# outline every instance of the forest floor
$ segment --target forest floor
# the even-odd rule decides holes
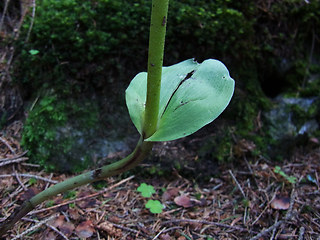
[[[87,185],[62,195],[57,196],[39,206],[14,226],[5,239],[41,239],[45,240],[62,239],[154,239],[165,240],[174,239],[183,240],[196,239],[200,240],[225,239],[320,239],[320,149],[318,144],[313,148],[297,150],[292,159],[279,162],[270,161],[262,156],[252,159],[244,155],[235,162],[219,166],[219,176],[213,177],[205,183],[200,184],[190,179],[183,178],[173,168],[171,180],[158,177],[146,179],[140,176],[132,176],[125,178],[117,177],[105,179],[105,187],[99,190],[91,185]],[[20,147],[17,135],[21,128],[19,124],[10,128],[10,134],[0,135],[0,190],[1,196],[0,205],[1,209],[0,222],[10,215],[19,205],[38,192],[71,176],[39,171],[39,166],[28,163],[25,153]],[[149,199],[158,200],[164,207],[161,213],[153,214],[145,206]],[[155,193],[149,198],[143,197],[137,189],[142,182],[154,187]]]

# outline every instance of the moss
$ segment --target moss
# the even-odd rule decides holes
[[[216,58],[222,60],[230,69],[230,73],[236,81],[236,92],[231,104],[222,116],[228,124],[227,128],[223,125],[217,137],[210,140],[199,151],[204,157],[209,152],[212,158],[221,161],[230,160],[230,152],[236,140],[244,138],[253,141],[257,147],[254,154],[261,154],[267,152],[270,143],[274,142],[268,131],[262,128],[258,129],[255,122],[263,111],[267,111],[272,105],[267,97],[273,97],[286,91],[295,96],[307,97],[320,95],[320,78],[316,77],[319,70],[319,51],[317,43],[312,50],[312,42],[317,39],[316,30],[320,28],[320,1],[310,1],[309,5],[305,1],[295,0],[275,1],[268,5],[263,1],[251,1],[241,2],[233,0],[227,1],[184,0],[172,2],[169,10],[165,60],[165,66],[193,57],[200,61],[207,58]],[[147,49],[150,9],[150,1],[140,0],[133,2],[113,0],[81,1],[71,0],[65,1],[45,0],[37,3],[37,13],[30,41],[25,43],[24,38],[30,26],[27,21],[22,28],[21,39],[16,46],[19,53],[14,69],[14,79],[25,91],[25,97],[37,95],[44,89],[53,89],[61,96],[79,96],[90,91],[103,92],[107,96],[119,96],[133,75],[146,68]],[[77,103],[68,112],[65,104],[58,101],[44,105],[45,110],[41,114],[48,116],[36,119],[40,112],[38,103],[36,109],[30,113],[31,119],[27,121],[25,132],[27,139],[26,149],[30,147],[31,152],[40,153],[42,157],[35,157],[40,163],[44,159],[48,159],[51,154],[47,147],[57,135],[57,130],[44,125],[59,126],[67,124],[71,118],[69,113],[74,112],[90,116],[83,108],[77,109]],[[70,150],[74,140],[64,138],[65,152]],[[29,54],[31,49],[40,51],[35,55]],[[47,163],[46,168],[54,168],[54,163]],[[90,161],[90,156],[83,156],[84,162]],[[311,108],[309,115],[315,114],[316,110]],[[32,121],[37,123],[39,127],[32,125]],[[50,105],[55,107],[50,111]]]
[[[252,66],[260,72],[254,81],[260,81],[263,85],[275,90],[279,87],[283,90],[288,86],[294,91],[303,84],[303,79],[306,75],[306,68],[311,64],[310,57],[319,58],[319,48],[310,49],[312,42],[317,40],[316,31],[320,27],[319,15],[320,3],[314,0],[309,3],[294,0],[276,1],[267,6],[263,1],[258,2],[253,0],[245,2],[233,1],[203,1],[186,0],[184,1],[174,1],[170,4],[166,44],[166,65],[170,65],[185,59],[192,57],[202,60],[208,58],[217,58],[239,70],[236,75],[241,76],[243,71],[250,71]],[[131,3],[127,1],[109,0],[88,1],[84,0],[77,1],[73,0],[63,1],[45,0],[37,3],[37,13],[30,40],[27,44],[24,40],[29,28],[29,23],[25,22],[22,28],[21,41],[17,42],[17,52],[21,53],[16,59],[15,76],[16,81],[23,85],[28,84],[28,92],[36,91],[45,83],[51,88],[59,88],[62,92],[66,85],[73,85],[72,90],[78,93],[93,85],[98,89],[116,81],[120,79],[127,84],[133,74],[146,68],[147,49],[150,9],[150,1],[140,0]],[[36,56],[29,53],[31,49],[40,51]]]
[[[108,183],[104,180],[99,180],[101,181],[94,182],[91,184],[96,190],[100,190],[104,189],[108,187]]]
[[[272,140],[271,137],[262,127],[263,118],[262,113],[271,109],[272,104],[269,98],[265,95],[256,79],[257,79],[258,70],[256,69],[254,64],[247,65],[247,67],[235,70],[239,75],[234,77],[239,80],[241,85],[236,86],[236,91],[229,107],[223,117],[229,121],[229,127],[221,129],[215,142],[217,151],[215,156],[220,162],[232,160],[233,156],[232,150],[234,145],[238,140],[245,139],[253,142],[256,146],[255,150],[251,154],[255,155],[266,154],[269,145]]]
[[[80,103],[73,99],[60,99],[55,95],[50,95],[42,98],[28,114],[28,117],[25,123],[22,138],[22,146],[29,150],[28,154],[32,162],[37,163],[44,167],[48,171],[68,171],[79,172],[86,168],[90,165],[91,159],[84,150],[80,154],[81,148],[79,142],[84,137],[83,132],[90,133],[90,131],[96,127],[98,119],[96,107],[87,102]]]

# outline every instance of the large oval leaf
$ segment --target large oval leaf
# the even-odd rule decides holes
[[[144,117],[146,98],[147,82],[147,73],[145,72],[141,72],[134,77],[126,91],[126,102],[130,117],[135,126],[139,132],[141,134],[142,134],[142,130]]]
[[[145,141],[167,141],[177,139],[191,134],[198,130],[205,125],[217,118],[226,107],[230,101],[234,90],[234,81],[229,75],[227,68],[219,61],[211,59],[205,61],[199,64],[191,59],[169,67],[163,67],[160,97],[160,104],[158,116],[159,119],[158,130],[150,137]],[[140,133],[142,130],[146,96],[147,80],[147,73],[140,73],[133,79],[126,92],[126,100],[130,115],[133,122]]]

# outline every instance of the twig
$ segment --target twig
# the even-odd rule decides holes
[[[151,239],[153,240],[157,239],[160,235],[165,233],[168,232],[172,231],[173,230],[180,229],[183,227],[172,227],[170,228],[164,228],[153,238]]]
[[[68,216],[66,212],[62,211],[62,213],[65,218],[67,222],[70,222],[70,218]]]
[[[290,220],[293,216],[292,217],[293,206],[295,198],[295,189],[293,189],[291,194],[290,205],[288,210],[284,218],[284,219],[281,220],[275,223],[270,227],[264,230],[249,240],[257,240],[264,236],[270,232],[277,228],[282,224]]]
[[[160,224],[162,225],[174,223],[188,222],[189,223],[198,223],[210,225],[214,225],[219,227],[228,228],[240,231],[244,231],[248,232],[248,229],[247,229],[240,227],[236,226],[232,226],[225,224],[214,222],[203,220],[185,219],[170,219],[172,220],[165,221]]]
[[[23,23],[23,21],[28,11],[29,10],[25,7],[22,7],[21,16],[19,21],[16,25],[15,27],[15,31],[13,32],[14,40],[17,40],[19,37],[20,33],[20,29]],[[14,48],[13,50],[12,54],[14,52]],[[13,57],[13,54],[12,55]]]
[[[252,175],[252,179],[253,178],[255,183],[258,188],[260,188],[256,178],[256,176],[253,170],[246,157],[244,157],[244,159],[246,163],[250,173]]]
[[[50,186],[50,182],[46,182],[48,183],[46,184],[45,189],[46,189]],[[49,181],[50,180],[52,180],[53,174],[52,172],[50,175]],[[56,180],[56,182],[57,182],[57,181]]]
[[[35,16],[36,7],[36,3],[35,0],[32,0],[32,11],[31,20],[27,35],[25,41],[26,42],[28,42],[31,32],[34,22]]]
[[[242,188],[237,180],[233,174],[231,170],[229,170],[229,172],[231,176],[235,182],[237,186],[241,192],[244,198],[246,199],[246,196]]]
[[[11,160],[17,159],[20,158],[25,155],[28,151],[26,151],[22,153],[12,157],[8,158],[4,158],[0,159],[0,162]]]
[[[179,226],[174,226],[176,227],[172,227],[167,229],[161,232],[163,233],[161,234],[174,230],[183,228]]]
[[[274,228],[272,232],[272,234],[270,238],[270,240],[273,240],[275,235],[276,231],[277,228]],[[279,217],[279,213],[277,211],[275,222],[277,222]]]
[[[213,190],[211,191],[214,191],[221,187],[224,183],[220,183],[211,189]]]
[[[14,197],[16,195],[23,191],[23,189],[19,186],[13,193],[9,194],[9,196],[5,199],[3,200],[2,205],[2,206],[6,206],[8,208],[16,203],[14,202],[16,201],[12,201],[7,205],[6,205],[8,201]]]
[[[316,170],[315,172],[315,176],[317,181],[316,180],[316,184],[318,188],[318,191],[320,189],[319,180],[318,174]]]
[[[0,141],[6,145],[9,149],[11,152],[15,154],[15,150],[10,146],[6,140],[1,137],[0,136]]]
[[[305,228],[304,227],[300,227],[299,232],[299,236],[298,240],[303,240],[304,238]]]
[[[34,178],[38,180],[46,181],[46,182],[55,184],[59,182],[58,181],[45,178],[40,176],[29,174],[17,174],[19,173],[13,174],[13,173],[11,174],[6,174],[0,175],[0,178],[4,178],[9,177],[17,176],[21,177]]]
[[[0,32],[2,32],[2,29],[5,17],[7,10],[8,4],[10,0],[6,0],[5,3],[3,10],[2,15],[0,22]]]
[[[0,167],[4,166],[9,164],[16,163],[28,160],[28,158],[26,157],[21,157],[23,158],[19,158],[11,160],[5,161],[0,163]]]
[[[56,214],[55,214],[51,216],[46,219],[43,220],[38,222],[37,224],[30,228],[29,228],[25,231],[20,234],[16,235],[12,240],[16,240],[21,238],[31,232],[38,228],[42,225],[47,223],[47,222],[51,220],[57,216]]]
[[[72,200],[66,202],[50,207],[43,209],[35,210],[28,213],[28,215],[42,213],[40,212],[45,212],[59,207],[73,203],[80,201],[97,196],[102,194],[130,180],[134,178],[134,176],[131,176],[127,178],[122,180],[115,184],[105,189],[90,195]]]
[[[251,224],[252,226],[256,224],[256,222],[260,221],[259,220],[267,209],[268,209],[268,204],[262,211],[259,215]]]
[[[166,227],[165,227],[151,240],[154,240],[158,238],[166,229]]]
[[[69,240],[67,236],[65,235],[55,227],[46,223],[46,226],[50,228],[61,236],[66,240]]]
[[[60,231],[55,227],[49,224],[50,223],[45,223],[46,226],[50,228],[54,231],[56,232],[66,240],[69,240],[67,236],[66,236]],[[32,219],[28,218],[23,218],[21,219],[25,220],[38,223],[40,221]],[[57,218],[57,215],[56,216]]]
[[[148,238],[151,239],[150,236],[149,236],[145,234],[140,231],[133,229],[120,225],[116,224],[112,222],[110,222],[112,225],[122,230],[136,234],[136,236],[139,236],[140,235]]]
[[[19,184],[20,184],[24,191],[28,190],[27,189],[26,187],[22,182],[17,172],[15,171],[14,175],[16,178]]]
[[[36,105],[38,101],[40,96],[38,95],[33,102],[29,110],[30,111],[32,111],[35,106]]]
[[[25,163],[21,163],[21,165],[29,167],[33,167],[38,168],[41,166],[38,164]]]
[[[249,240],[257,240],[261,238],[265,235],[277,228],[283,223],[286,221],[283,220],[281,220],[277,222],[270,227],[261,232]]]

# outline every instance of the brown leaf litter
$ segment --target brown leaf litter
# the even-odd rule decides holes
[[[224,239],[319,239],[320,233],[320,182],[319,178],[320,166],[320,151],[319,146],[307,152],[297,151],[296,155],[290,160],[275,163],[262,157],[246,159],[246,155],[240,153],[251,149],[254,145],[243,140],[239,144],[239,158],[234,164],[226,164],[219,167],[220,175],[211,177],[210,181],[199,184],[183,177],[173,171],[175,179],[171,181],[162,178],[146,179],[140,176],[122,179],[118,177],[105,179],[108,187],[101,190],[95,190],[91,185],[83,186],[75,190],[74,194],[69,198],[62,194],[42,204],[16,224],[4,239],[41,239],[45,240],[64,239],[143,239],[158,239],[163,240],[174,239],[181,240],[195,239],[199,240]],[[4,221],[21,203],[40,191],[71,176],[51,174],[40,171],[38,165],[30,164],[24,159],[20,161],[13,161],[26,157],[17,140],[13,137],[1,134],[0,145],[0,190],[2,197],[0,203],[1,210],[0,221]],[[160,201],[165,207],[161,214],[152,214],[144,207],[148,199],[141,196],[137,188],[143,181],[155,187],[156,192],[151,199]],[[284,173],[297,179],[295,184],[290,183],[282,176],[274,171],[275,165],[279,165]]]

